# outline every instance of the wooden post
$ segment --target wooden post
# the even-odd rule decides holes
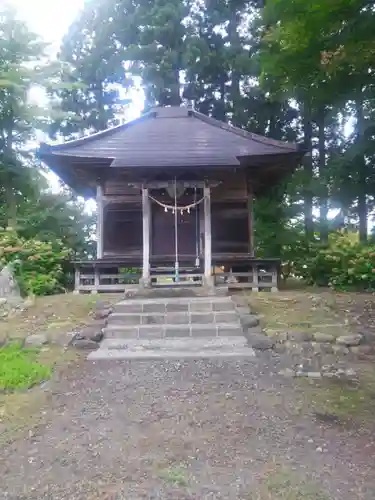
[[[103,188],[99,183],[97,186],[97,195],[96,199],[97,203],[97,259],[103,258],[103,201]]]
[[[212,249],[211,226],[211,206],[210,191],[210,187],[206,186],[204,188],[204,258],[205,256],[204,265],[204,279],[205,285],[209,287],[213,287],[212,266]]]
[[[91,292],[92,294],[96,294],[99,292],[100,282],[100,271],[96,266],[94,269],[94,288]]]
[[[75,272],[75,284],[73,293],[75,294],[79,294],[80,292],[80,270],[77,264],[76,263]]]
[[[247,197],[248,219],[248,226],[249,248],[249,254],[253,257],[255,256],[254,235],[254,227],[253,204],[253,192],[252,187],[249,183],[249,180],[247,183],[247,193],[248,193]]]
[[[142,188],[142,203],[143,225],[143,256],[142,277],[139,283],[144,286],[150,286],[150,213],[151,211],[150,206],[150,202],[147,188]]]
[[[258,268],[257,264],[253,264],[252,268],[253,272],[253,282],[252,291],[255,292],[259,292],[259,279]]]
[[[271,292],[278,292],[278,266],[274,265],[273,265],[271,269],[272,276],[271,277],[272,283]]]

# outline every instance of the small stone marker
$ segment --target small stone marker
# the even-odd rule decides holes
[[[13,273],[13,271],[10,265],[6,265],[0,272],[0,297],[12,301],[16,301],[18,302],[22,300],[19,287]]]

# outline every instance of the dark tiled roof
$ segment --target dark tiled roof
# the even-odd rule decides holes
[[[106,159],[111,160],[111,167],[148,167],[211,166],[236,166],[240,164],[240,159],[246,159],[293,154],[299,151],[297,144],[277,141],[243,131],[184,107],[171,107],[167,108],[157,108],[137,119],[125,124],[76,140],[53,146],[41,145],[40,156],[48,163],[59,156],[61,162],[65,156],[78,161],[85,158]]]

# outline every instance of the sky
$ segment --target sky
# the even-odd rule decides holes
[[[70,24],[83,6],[85,0],[8,0],[8,3],[16,8],[19,18],[27,22],[31,30],[38,33],[48,42],[53,44],[54,48],[58,49],[60,41],[67,30]]]
[[[26,22],[32,31],[37,33],[47,42],[51,44],[50,53],[55,54],[59,49],[63,37],[79,12],[84,7],[85,0],[0,0],[0,5],[4,1],[16,8],[18,17]],[[132,119],[138,117],[143,107],[144,98],[142,90],[138,88],[133,91],[130,96],[133,100],[133,105],[128,108],[125,117],[127,119]]]

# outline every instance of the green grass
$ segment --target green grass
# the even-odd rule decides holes
[[[160,477],[167,483],[173,486],[178,487],[183,487],[188,485],[188,477],[186,471],[181,467],[170,467],[172,468],[165,469],[160,472]]]
[[[298,290],[296,291],[287,291],[276,293],[262,292],[255,294],[249,294],[249,303],[254,312],[260,315],[261,319],[261,323],[265,333],[271,336],[276,335],[280,332],[304,332],[312,334],[318,332],[331,334],[335,337],[346,334],[352,333],[352,328],[348,320],[348,314],[346,310],[345,303],[339,304],[338,295],[331,292],[323,292],[317,293],[310,290]],[[352,296],[348,295],[348,300]]]
[[[375,410],[375,384],[374,379],[367,380],[363,376],[358,387],[352,387],[338,384],[330,381],[312,384],[308,387],[304,386],[305,391],[304,393],[309,402],[311,408],[320,415],[328,415],[337,417],[342,422],[347,420],[356,421],[358,424],[363,423],[371,423]]]
[[[38,350],[34,349],[23,349],[21,344],[16,342],[5,345],[0,349],[0,391],[10,391],[18,389],[27,389],[40,382],[49,378],[52,372],[51,367],[44,365],[37,361]]]
[[[91,323],[92,319],[89,313],[94,309],[95,304],[98,300],[102,301],[115,302],[120,299],[119,295],[113,294],[100,294],[100,296],[88,294],[75,295],[72,293],[41,297],[36,297],[33,303],[28,306],[25,310],[21,310],[1,319],[0,324],[0,343],[6,343],[16,341],[21,341],[31,334],[45,334],[49,341],[59,343],[59,338],[67,332],[71,330]]]
[[[305,478],[300,478],[294,473],[286,469],[282,469],[269,474],[266,478],[264,483],[265,489],[265,494],[262,498],[268,498],[271,500],[329,500],[329,497],[315,485],[308,482],[307,483]]]

